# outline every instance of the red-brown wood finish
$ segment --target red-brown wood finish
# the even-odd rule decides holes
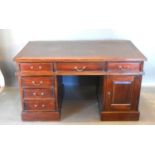
[[[46,100],[42,99],[38,100],[34,100],[30,99],[32,100],[24,100],[24,110],[27,111],[52,111],[56,110],[55,101],[54,99],[50,99]]]
[[[107,76],[104,82],[105,82],[105,88],[104,88],[106,93],[105,96],[104,100],[106,104],[104,104],[104,110],[109,111],[113,110],[114,111],[124,111],[133,110],[137,110],[137,108],[135,108],[135,103],[137,106],[137,94],[135,97],[134,89],[139,86],[135,84],[135,76]]]
[[[21,80],[22,86],[23,88],[27,87],[38,88],[36,87],[40,88],[38,87],[43,88],[50,87],[54,85],[54,78],[52,77],[22,77]]]
[[[108,71],[115,72],[138,72],[142,71],[141,68],[141,63],[137,62],[108,62],[107,69]]]
[[[22,105],[22,120],[27,121],[39,121],[60,120],[61,114],[61,105],[63,97],[63,87],[61,75],[98,75],[100,80],[98,82],[97,91],[99,103],[99,108],[101,120],[106,121],[121,121],[138,120],[140,115],[138,108],[140,95],[141,83],[143,71],[143,64],[146,59],[143,55],[130,41],[124,40],[106,40],[104,41],[55,41],[51,42],[45,41],[29,42],[19,54],[14,59],[17,63],[17,73]]]
[[[60,113],[56,111],[52,111],[42,112],[43,111],[39,112],[41,111],[33,112],[22,111],[22,120],[25,121],[56,121],[60,120]]]
[[[23,90],[23,94],[24,98],[53,98],[54,96],[54,89],[50,88],[52,89],[48,89],[40,88],[38,89],[25,89]]]
[[[58,71],[63,71],[63,72],[67,71],[78,72],[93,71],[104,71],[105,69],[105,63],[92,63],[88,62],[90,63],[86,63],[82,62],[84,63],[56,63],[55,70]]]
[[[53,67],[52,63],[21,63],[20,66],[20,70],[23,71],[53,71]]]

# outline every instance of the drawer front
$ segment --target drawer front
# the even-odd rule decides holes
[[[20,70],[23,71],[53,71],[53,65],[50,63],[21,63],[20,66]]]
[[[32,87],[36,88],[37,87],[43,87],[41,88],[46,87],[52,87],[52,86],[54,83],[54,77],[22,77],[21,79],[21,83],[23,87]]]
[[[56,110],[55,101],[56,100],[25,100],[24,103],[24,110],[31,111],[51,111]]]
[[[53,87],[50,89],[25,89],[23,90],[23,94],[24,98],[50,98],[54,97],[54,91]]]
[[[73,71],[78,72],[93,71],[101,71],[105,70],[105,63],[57,63],[56,66],[56,70],[59,71]]]
[[[109,62],[107,66],[107,70],[109,71],[120,72],[137,72],[141,71],[141,64],[136,62],[126,63],[128,62]]]

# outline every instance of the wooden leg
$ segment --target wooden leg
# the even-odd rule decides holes
[[[60,120],[60,116],[61,116],[60,112],[22,112],[22,120],[25,121],[52,121],[50,120],[55,121],[59,121]]]
[[[135,121],[139,120],[140,113],[137,111],[123,112],[115,112],[110,111],[106,112],[101,112],[100,115],[101,121]]]

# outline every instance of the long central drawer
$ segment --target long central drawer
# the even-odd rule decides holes
[[[79,72],[94,71],[101,71],[105,70],[105,63],[99,62],[95,63],[91,62],[84,62],[80,63],[56,63],[55,66],[55,70],[58,71],[68,71]]]

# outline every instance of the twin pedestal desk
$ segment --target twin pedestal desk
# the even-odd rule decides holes
[[[18,70],[16,74],[18,78],[22,105],[22,120],[29,121],[38,121],[60,120],[61,116],[61,106],[63,102],[63,89],[62,76],[68,75],[81,76],[98,76],[100,80],[97,87],[98,91],[97,95],[99,107],[99,114],[102,121],[117,121],[138,120],[140,115],[138,108],[143,70],[143,64],[146,59],[143,55],[130,41],[124,40],[105,40],[103,41],[37,41],[29,42],[23,49],[14,59],[16,61]]]

